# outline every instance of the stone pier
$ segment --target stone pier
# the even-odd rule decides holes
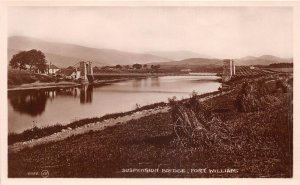
[[[222,82],[228,82],[232,77],[233,76],[235,75],[235,65],[233,60],[231,59],[224,59],[223,64]]]
[[[92,62],[88,61],[89,62],[81,61],[79,65],[80,73],[81,82],[84,83],[92,83],[94,79],[93,74]]]

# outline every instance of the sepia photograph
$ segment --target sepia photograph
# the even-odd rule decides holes
[[[7,178],[271,178],[293,178],[293,86],[294,72],[293,37],[294,12],[292,6],[188,6],[183,3],[175,6],[150,6],[60,6],[7,6],[7,13],[7,78],[7,153]]]

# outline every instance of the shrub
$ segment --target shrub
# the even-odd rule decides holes
[[[44,82],[50,82],[54,81],[54,78],[49,76],[37,74],[24,70],[9,70],[8,73],[8,85],[19,85],[23,84],[32,83],[37,81]]]
[[[173,122],[172,124],[174,133],[177,137],[177,144],[184,147],[198,147],[202,148],[211,146],[211,145],[221,141],[222,139],[227,138],[226,132],[222,132],[227,129],[219,129],[224,127],[222,123],[218,118],[214,117],[209,109],[204,105],[200,103],[197,97],[197,94],[193,93],[191,98],[185,103],[177,102],[173,99],[169,100],[170,102],[172,118]]]
[[[236,99],[235,104],[237,108],[240,112],[251,112],[255,111],[264,110],[269,106],[273,104],[273,105],[279,103],[280,101],[277,97],[272,94],[274,89],[275,88],[268,88],[267,84],[263,81],[259,81],[257,82],[254,81],[250,82],[245,82],[242,87],[241,91],[238,94]]]

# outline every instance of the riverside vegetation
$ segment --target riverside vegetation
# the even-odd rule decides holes
[[[172,98],[168,104],[161,104],[152,106],[171,106],[170,112],[160,113],[110,127],[100,131],[95,131],[80,135],[72,136],[64,140],[24,149],[16,153],[8,153],[8,177],[30,177],[27,172],[39,172],[43,170],[49,170],[49,177],[292,177],[293,139],[293,112],[292,95],[293,78],[287,74],[273,74],[233,79],[229,84],[228,93],[200,102],[199,97],[207,96],[194,94],[189,99],[178,101]],[[185,169],[197,169],[201,168],[218,169],[238,169],[238,173],[140,173],[136,172],[128,173],[121,172],[125,168],[136,168]],[[8,140],[12,143],[29,139],[34,132],[27,136],[15,135]],[[77,122],[72,124],[85,124],[96,121],[87,119],[81,122]],[[53,131],[47,131],[47,135]]]
[[[8,86],[20,85],[23,84],[32,83],[37,81],[44,82],[55,82],[55,80],[53,77],[39,74],[33,73],[25,70],[21,70],[9,69],[8,74]]]

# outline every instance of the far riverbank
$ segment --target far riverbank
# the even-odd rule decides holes
[[[62,80],[55,77],[46,75],[40,74],[31,73],[27,71],[13,70],[8,70],[8,91],[22,90],[39,89],[65,88],[76,87],[82,85],[81,83],[75,80]],[[99,74],[94,74],[94,82],[91,84],[97,86],[128,80],[135,79],[139,79],[151,77],[176,76],[195,76],[199,75],[204,76],[218,76],[218,73],[190,73],[192,74],[186,73],[103,73]]]
[[[69,81],[62,81],[58,82],[37,82],[26,84],[10,86],[8,86],[8,91],[24,90],[41,89],[46,89],[63,88],[67,88],[78,87],[85,84],[83,84]],[[131,78],[124,78],[120,79],[102,80],[98,80],[91,84],[96,86],[101,85],[109,84],[122,81],[128,80]]]

